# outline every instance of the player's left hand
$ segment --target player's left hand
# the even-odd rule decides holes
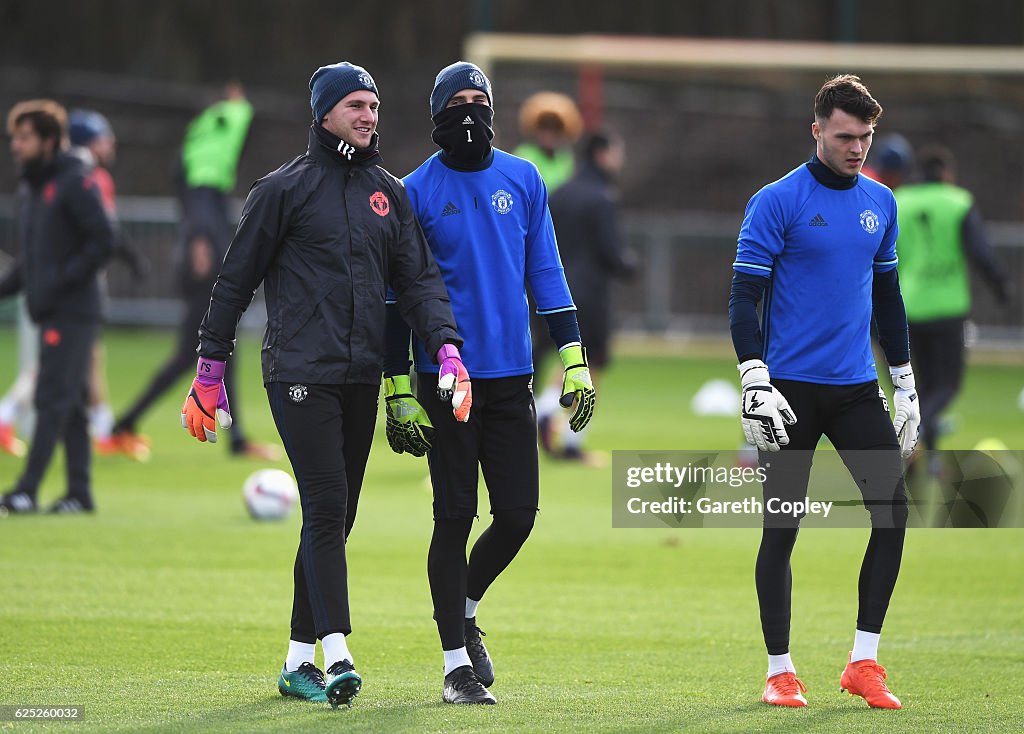
[[[894,412],[893,423],[900,445],[902,457],[909,458],[912,454],[917,443],[921,420],[920,405],[916,389],[912,367],[909,363],[898,367],[890,367],[890,374],[894,388]]]
[[[460,353],[457,347],[451,344],[446,344],[441,347],[436,356],[439,365],[438,396],[442,402],[451,402],[455,418],[460,422],[468,422],[472,403],[472,389],[470,377],[461,359]]]
[[[226,391],[223,380],[227,362],[200,357],[197,366],[197,375],[192,384],[181,411],[181,424],[189,433],[200,441],[215,443],[217,439],[217,423],[223,428],[228,428],[233,425]]]
[[[569,344],[558,351],[564,367],[560,404],[566,408],[576,407],[569,421],[570,428],[575,432],[581,432],[592,418],[596,401],[596,393],[589,370],[585,349],[579,344]]]

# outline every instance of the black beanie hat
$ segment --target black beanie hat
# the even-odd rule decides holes
[[[444,68],[438,73],[433,90],[430,96],[430,102],[431,118],[436,117],[446,106],[451,97],[463,89],[477,89],[483,91],[487,96],[489,103],[493,106],[491,83],[479,67],[469,62],[459,61]]]
[[[379,97],[378,90],[370,74],[362,67],[343,61],[335,64],[320,67],[312,76],[309,82],[311,93],[311,106],[314,120],[319,123],[330,110],[343,98],[354,91],[369,90]]]

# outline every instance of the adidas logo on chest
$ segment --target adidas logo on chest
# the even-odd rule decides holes
[[[452,201],[448,201],[442,212],[442,216],[449,216],[459,214],[461,213],[461,209],[459,209]]]

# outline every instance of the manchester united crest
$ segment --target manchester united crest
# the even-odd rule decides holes
[[[288,393],[291,400],[295,403],[302,402],[307,397],[308,389],[304,384],[296,384],[288,387]]]
[[[382,192],[378,191],[371,195],[369,200],[372,210],[381,217],[387,216],[390,210],[390,205],[387,196]]]
[[[860,215],[860,224],[865,231],[870,234],[874,234],[878,230],[880,223],[879,216],[869,209],[864,211]]]
[[[511,194],[505,190],[499,189],[491,196],[492,206],[499,214],[507,214],[511,211],[514,202]]]

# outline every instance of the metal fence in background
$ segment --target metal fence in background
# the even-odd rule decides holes
[[[615,323],[618,329],[651,334],[723,334],[728,332],[727,304],[740,217],[689,211],[665,214],[632,211],[623,214],[624,237],[639,257],[640,269],[634,278],[613,288]],[[182,310],[177,298],[179,258],[178,204],[171,198],[126,197],[119,200],[119,213],[124,234],[142,251],[152,266],[147,278],[137,280],[126,266],[115,261],[108,270],[109,303],[108,322],[120,326],[167,326],[176,324]],[[999,258],[1006,268],[1013,285],[1011,303],[999,306],[984,283],[975,278],[973,319],[980,339],[990,346],[1024,349],[1024,223],[992,223],[988,226]],[[10,197],[0,197],[0,250],[12,254],[17,250]],[[242,321],[242,328],[261,329],[266,317],[260,291]],[[2,316],[10,319],[14,309],[7,303],[0,310]]]

